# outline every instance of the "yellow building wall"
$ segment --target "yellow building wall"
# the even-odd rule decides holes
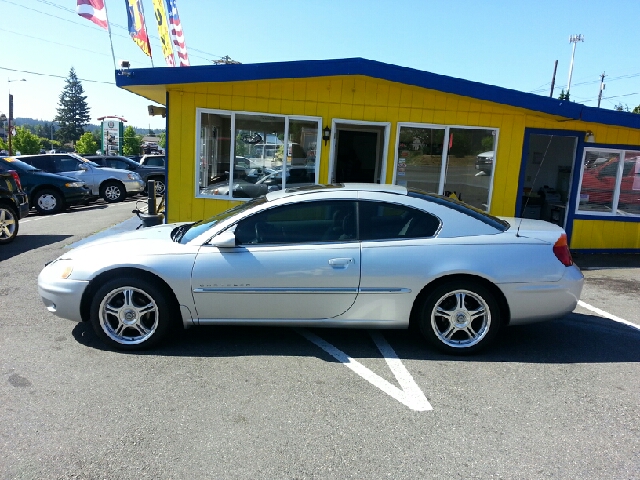
[[[330,125],[333,118],[391,123],[386,164],[386,182],[391,184],[395,157],[395,145],[398,122],[484,127],[499,129],[490,212],[496,215],[514,216],[525,128],[584,131],[592,130],[598,143],[640,145],[640,130],[575,121],[525,109],[363,76],[336,76],[332,77],[173,85],[168,86],[169,101],[168,128],[168,222],[203,219],[230,208],[239,202],[223,200],[196,198],[196,108],[201,108],[322,117],[322,126]],[[639,248],[640,223],[576,220],[571,243],[571,248]],[[322,142],[320,150],[319,183],[328,182],[329,148]],[[624,239],[616,237],[622,231]]]

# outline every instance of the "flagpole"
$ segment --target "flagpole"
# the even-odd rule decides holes
[[[110,45],[112,56],[114,67],[114,71],[115,69],[116,71],[117,67],[113,46],[111,32],[110,23],[108,20],[107,4],[107,0],[105,0],[104,3],[105,10],[105,14],[107,18],[107,28],[109,37]]]

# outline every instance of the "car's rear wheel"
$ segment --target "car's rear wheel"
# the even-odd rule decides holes
[[[125,200],[127,195],[125,187],[120,182],[112,181],[108,181],[103,184],[100,189],[100,193],[103,199],[108,203],[112,203],[119,202]]]
[[[112,347],[121,350],[139,350],[156,345],[165,337],[170,329],[171,321],[171,309],[168,301],[169,295],[160,288],[143,278],[118,278],[108,281],[98,289],[94,296],[90,311],[90,320],[97,335],[106,343]]]
[[[4,205],[0,205],[0,244],[7,244],[13,241],[18,234],[19,226],[19,221],[16,212],[11,208]]]
[[[33,200],[33,204],[37,212],[42,215],[58,213],[64,209],[64,203],[61,195],[57,191],[48,189],[37,192]]]
[[[475,353],[485,348],[495,339],[501,326],[500,307],[494,295],[482,284],[469,280],[462,280],[449,282],[438,286],[426,296],[420,309],[419,326],[422,334],[429,343],[441,351],[450,354],[462,355]]]

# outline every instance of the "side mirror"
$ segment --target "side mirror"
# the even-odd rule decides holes
[[[80,170],[84,170],[85,171],[89,170],[89,169],[86,165],[80,164],[79,167]]]
[[[212,246],[220,248],[235,248],[236,246],[235,228],[233,229],[228,229],[213,238],[210,242]]]

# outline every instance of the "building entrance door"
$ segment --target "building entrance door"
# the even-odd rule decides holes
[[[336,124],[334,159],[331,177],[331,183],[359,182],[368,183],[380,183],[384,134],[384,126],[368,125]]]
[[[578,137],[570,134],[546,134],[537,132],[528,134],[522,166],[518,207],[515,215],[525,218],[539,219],[554,223],[566,229],[567,210],[571,193],[571,181],[575,162],[578,143]]]

